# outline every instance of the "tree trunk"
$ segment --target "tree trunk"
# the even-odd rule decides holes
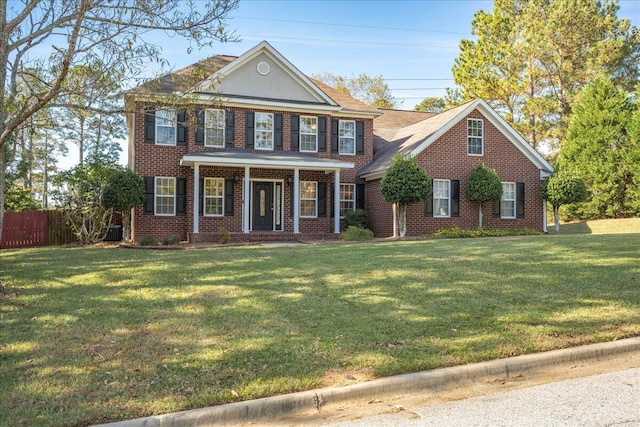
[[[400,238],[404,238],[406,235],[406,205],[400,204],[398,204],[398,216],[399,226]]]
[[[398,237],[397,230],[397,203],[393,203],[392,207],[393,215],[393,225],[392,223],[393,228],[393,232],[392,236],[393,238],[397,238]]]
[[[125,242],[130,242],[131,238],[130,228],[131,220],[131,210],[129,210],[122,213],[121,214],[122,218],[123,234],[123,238]]]
[[[478,229],[482,229],[483,227],[483,215],[482,206],[482,202],[480,202],[479,205],[479,224]]]
[[[555,233],[558,234],[559,234],[559,227],[560,223],[559,212],[559,206],[555,206],[553,207],[554,225]]]

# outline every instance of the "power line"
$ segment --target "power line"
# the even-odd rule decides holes
[[[293,23],[317,25],[322,25],[343,27],[384,30],[403,31],[409,32],[432,33],[450,34],[470,36],[472,35],[469,33],[447,31],[418,29],[395,27],[390,27],[374,26],[350,24],[344,24],[324,22],[278,19],[270,18],[248,17],[236,17],[233,19],[242,19],[273,22]]]

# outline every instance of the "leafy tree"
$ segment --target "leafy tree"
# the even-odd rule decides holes
[[[551,204],[553,209],[555,233],[558,234],[560,222],[559,209],[561,205],[583,202],[588,196],[586,185],[582,179],[572,174],[560,171],[556,171],[548,178],[543,183],[541,189],[542,198]]]
[[[52,192],[53,199],[62,210],[66,219],[78,241],[84,244],[89,244],[103,239],[107,232],[107,227],[111,225],[114,209],[103,206],[102,197],[106,184],[110,176],[117,170],[115,165],[92,163],[94,164],[79,165],[69,170],[59,173],[54,179],[54,183],[58,188]]]
[[[502,184],[495,170],[487,167],[482,163],[472,171],[467,180],[466,187],[466,194],[468,199],[473,202],[479,202],[479,229],[483,229],[483,214],[482,207],[483,203],[493,201],[500,200],[503,192]]]
[[[574,112],[569,124],[567,135],[559,155],[559,168],[568,170],[584,180],[590,192],[589,200],[582,204],[570,207],[570,212],[580,219],[602,218],[611,218],[631,215],[632,211],[629,206],[629,188],[633,185],[632,166],[628,161],[635,150],[630,140],[627,130],[632,115],[632,106],[625,91],[615,86],[611,80],[605,77],[599,77],[586,87],[573,107]]]
[[[444,98],[434,97],[427,97],[419,104],[414,107],[414,110],[419,111],[433,112],[437,113],[442,112],[446,109],[447,103]]]
[[[91,162],[117,162],[119,158],[120,146],[115,139],[123,139],[126,135],[126,125],[122,113],[123,108],[119,84],[116,78],[101,68],[102,64],[96,61],[92,64],[75,65],[70,70],[65,82],[66,90],[51,105],[60,107],[56,108],[54,117],[60,134],[60,138],[78,145],[79,153],[78,163],[82,165],[87,159]]]
[[[73,89],[74,93],[83,88],[66,84],[70,69],[79,64],[100,64],[100,69],[125,85],[144,72],[150,63],[167,64],[161,57],[162,47],[153,43],[153,32],[158,31],[180,36],[188,40],[184,48],[186,52],[220,41],[235,40],[235,36],[227,30],[224,21],[229,12],[237,7],[238,0],[216,0],[205,2],[190,0],[167,0],[160,2],[153,0],[68,0],[64,1],[34,0],[19,0],[12,2],[0,1],[0,83],[0,234],[2,227],[7,160],[4,148],[16,131],[35,114],[61,99]],[[21,82],[29,86],[28,97],[21,96],[24,90],[20,88]],[[86,82],[86,90],[91,82]]]
[[[630,140],[630,148],[625,158],[625,162],[630,171],[631,177],[631,184],[627,189],[627,194],[629,201],[629,208],[633,215],[640,216],[640,101],[637,100],[640,95],[640,83],[636,90],[636,102],[635,109],[627,128]]]
[[[130,240],[130,217],[132,209],[144,203],[145,199],[145,187],[143,179],[130,169],[119,169],[108,177],[102,195],[102,205],[107,209],[113,209],[114,212],[121,215],[123,222],[123,233],[126,241]]]
[[[7,190],[5,195],[4,208],[6,212],[16,212],[34,210],[40,209],[40,203],[31,196],[31,192],[27,189],[16,186],[10,186]]]
[[[542,143],[555,147],[563,140],[576,95],[595,76],[604,73],[629,90],[638,79],[640,56],[640,31],[627,20],[617,18],[618,5],[615,1],[529,0],[495,0],[493,12],[478,11],[472,22],[473,40],[463,40],[460,44],[460,53],[453,68],[454,79],[460,90],[457,94],[465,102],[479,97],[486,100],[537,149]]]
[[[393,159],[391,166],[388,168],[380,183],[380,188],[383,198],[387,201],[396,205],[398,210],[397,220],[401,238],[406,237],[406,209],[408,205],[426,200],[430,197],[432,190],[432,186],[431,181],[428,177],[426,171],[419,165],[414,157],[397,154]],[[396,224],[394,224],[394,231],[396,228]]]
[[[381,76],[370,76],[364,73],[357,76],[347,77],[324,72],[313,76],[313,78],[317,79],[332,87],[357,99],[375,108],[391,109],[396,107],[397,101],[392,95],[390,89]]]

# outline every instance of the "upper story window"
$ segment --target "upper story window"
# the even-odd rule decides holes
[[[310,217],[314,218],[317,217],[317,182],[305,181],[300,181],[300,217]]]
[[[255,149],[268,150],[274,150],[274,115],[271,113],[267,113],[255,112],[255,138],[254,145]]]
[[[155,177],[155,193],[154,214],[167,216],[176,214],[176,179],[172,177]]]
[[[468,155],[479,156],[483,156],[483,121],[480,119],[468,119],[467,124],[468,135],[467,146],[467,151]]]
[[[176,140],[177,114],[175,110],[171,109],[157,109],[156,114],[155,127],[156,125],[155,133],[156,139],[155,143],[159,145],[176,145]]]
[[[318,118],[309,116],[300,116],[300,151],[313,152],[318,152]]]
[[[224,214],[223,206],[224,196],[224,178],[204,178],[204,216],[223,216]]]
[[[204,145],[214,147],[224,147],[225,141],[225,111],[217,109],[207,109],[205,112],[205,136]]]
[[[356,146],[355,142],[356,136],[356,121],[339,120],[339,134],[338,148],[339,154],[351,155],[355,155],[356,149],[355,151]]]
[[[355,188],[355,184],[344,184],[340,183],[340,217],[344,217],[346,213],[355,210],[355,201],[356,195]]]
[[[450,180],[433,179],[433,217],[450,217]]]
[[[503,189],[503,193],[502,197],[500,201],[500,218],[516,218],[516,184],[513,182],[503,182],[502,185]]]

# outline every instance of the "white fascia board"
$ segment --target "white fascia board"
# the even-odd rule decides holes
[[[383,171],[378,171],[361,175],[361,178],[365,179],[365,181],[370,181],[378,179],[380,179],[385,175],[386,171],[387,170]]]
[[[183,156],[180,162],[181,166],[192,166],[196,163],[203,165],[208,165],[213,164],[231,167],[243,167],[247,166],[256,167],[265,167],[275,169],[287,169],[296,168],[308,170],[325,170],[354,169],[355,163],[339,162],[320,162],[293,160],[248,159],[228,158],[213,158],[208,156],[194,155],[192,156]]]

